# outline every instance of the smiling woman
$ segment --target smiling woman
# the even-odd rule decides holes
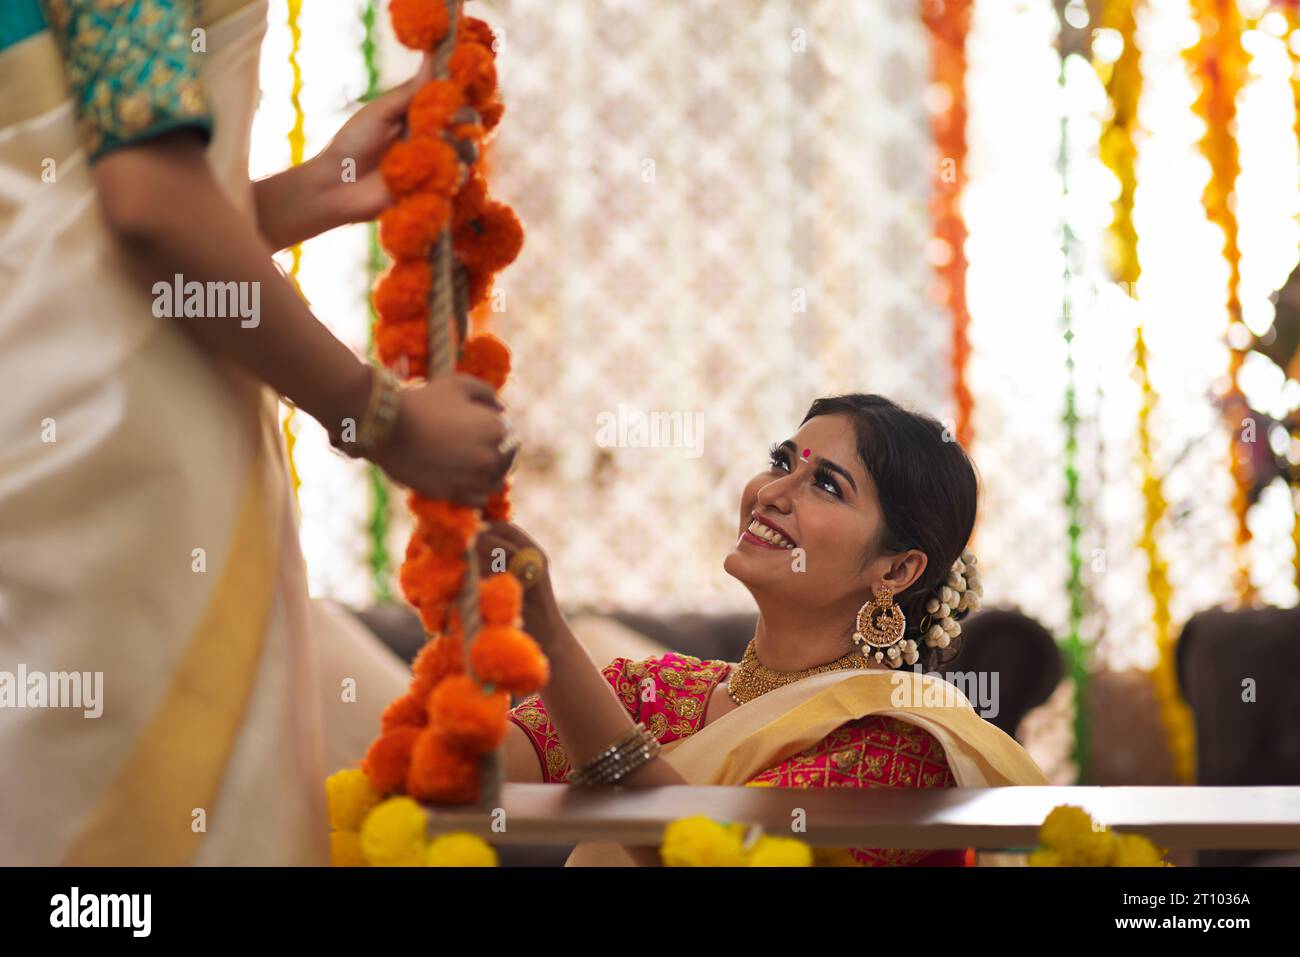
[[[739,664],[668,653],[639,662],[620,658],[598,671],[559,613],[547,570],[525,597],[526,628],[543,644],[553,668],[550,684],[515,707],[502,761],[509,779],[573,785],[582,783],[762,785],[784,787],[949,787],[1047,783],[1040,770],[1014,740],[978,716],[962,694],[926,694],[939,679],[902,666],[920,662],[929,671],[954,658],[960,646],[960,617],[978,607],[980,586],[975,557],[964,550],[974,524],[979,482],[967,454],[937,421],[875,395],[853,394],[820,399],[812,405],[795,435],[771,447],[769,464],[741,489],[737,537],[723,568],[748,588],[760,613],[754,637]],[[964,850],[932,851],[855,848],[837,860],[870,865],[961,865],[968,859]],[[574,853],[570,865],[654,863],[653,857],[611,845],[583,844]],[[478,542],[485,563],[496,547],[511,552],[537,544],[521,530],[500,522]],[[602,779],[602,757],[612,747],[625,757]]]

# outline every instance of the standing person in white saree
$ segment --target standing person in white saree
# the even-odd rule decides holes
[[[394,136],[419,77],[359,111],[318,158],[278,176],[250,184],[246,169],[266,0],[45,0],[13,0],[0,19],[0,367],[7,402],[0,420],[0,673],[102,673],[102,716],[55,707],[0,707],[0,864],[306,864],[327,862],[322,786],[325,769],[312,620],[279,427],[277,392],[320,421],[343,451],[375,460],[395,480],[425,495],[479,506],[501,483],[513,457],[491,387],[461,375],[399,391],[322,327],[275,266],[270,253],[343,223],[372,219],[389,201],[377,173],[378,157]],[[153,289],[178,275],[200,283],[235,283],[258,292],[259,317],[158,316]],[[342,157],[356,161],[357,182],[341,182]],[[375,429],[376,408],[390,402],[396,414]],[[348,425],[360,423],[363,442],[349,437]]]

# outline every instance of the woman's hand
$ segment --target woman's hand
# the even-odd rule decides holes
[[[427,54],[413,78],[369,102],[348,119],[321,153],[302,164],[253,183],[259,230],[274,250],[287,248],[342,225],[373,220],[393,202],[380,176],[379,165],[386,148],[404,132],[406,110],[415,93],[433,77],[432,60]]]
[[[473,376],[457,372],[402,391],[395,430],[371,458],[395,481],[426,497],[482,508],[492,494],[500,489],[517,453],[517,446],[503,453],[499,447],[509,434],[501,416],[502,407],[490,385]]]
[[[389,145],[401,136],[405,128],[405,114],[411,100],[418,91],[433,78],[432,58],[427,53],[413,78],[368,103],[348,119],[321,153],[313,161],[332,174],[333,180],[323,199],[342,223],[366,222],[375,218],[393,202],[380,174],[380,162]],[[350,176],[344,178],[345,168]]]
[[[494,521],[477,536],[475,545],[479,560],[479,573],[485,577],[505,571],[510,559],[525,548],[535,549],[541,557],[541,566],[533,583],[525,588],[523,613],[525,630],[534,637],[545,650],[556,636],[563,621],[556,602],[549,573],[549,560],[538,543],[520,527],[510,522]]]

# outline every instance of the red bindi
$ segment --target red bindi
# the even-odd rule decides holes
[[[810,449],[804,449],[802,453],[802,458],[807,459],[810,455]]]

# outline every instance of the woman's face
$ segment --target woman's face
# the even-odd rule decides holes
[[[860,606],[883,579],[897,596],[922,573],[926,555],[915,549],[897,556],[875,556],[863,567],[864,548],[878,540],[883,518],[874,482],[858,456],[853,426],[847,415],[837,414],[810,418],[795,435],[774,449],[769,469],[754,476],[745,486],[740,501],[739,536],[723,567],[760,599],[766,596],[799,603],[799,608],[835,610]]]

